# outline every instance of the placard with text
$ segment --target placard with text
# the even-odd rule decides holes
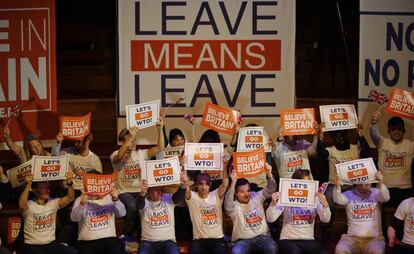
[[[126,105],[126,114],[127,128],[129,129],[132,127],[136,126],[140,129],[143,129],[152,126],[156,124],[159,118],[160,108],[160,100],[134,105]]]
[[[185,143],[185,170],[223,170],[223,163],[224,147],[222,143]]]
[[[61,156],[33,156],[32,161],[33,159],[33,181],[46,181],[61,180],[66,178],[66,174],[68,169],[69,161],[69,153]]]
[[[255,150],[244,152],[233,152],[233,161],[234,169],[236,172],[238,178],[250,178],[255,177],[265,172],[266,156],[263,146]]]
[[[375,175],[377,171],[375,164],[372,158],[367,158],[363,159],[355,160],[334,165],[336,166],[337,173],[341,180],[346,184],[354,184],[367,183],[371,183],[376,181]]]
[[[60,116],[59,119],[59,129],[60,131],[63,135],[65,139],[72,140],[81,140],[86,136],[90,134],[91,114],[92,113],[88,113],[87,115],[79,117],[69,116]]]
[[[316,120],[315,117],[315,113],[313,108],[306,108],[302,109],[283,109],[281,112],[281,126],[283,129],[283,136],[306,135],[311,135],[315,134],[315,131],[313,125]]]
[[[163,149],[162,150],[161,152],[157,153],[156,157],[157,157],[158,161],[160,159],[172,158],[170,157],[178,156],[178,157],[182,156],[184,150],[184,146],[178,146],[176,147],[167,147]]]
[[[157,160],[149,160],[145,161],[145,169],[143,172],[142,178],[147,180],[149,187],[158,186],[168,185],[173,184],[180,184],[180,175],[181,169],[178,157],[176,156],[167,159]]]
[[[264,128],[265,127],[246,127],[240,129],[238,135],[237,147],[237,151],[251,151],[259,148],[263,146],[265,147],[265,152],[271,152],[271,148],[268,143],[269,138]]]
[[[318,181],[307,180],[293,179],[281,178],[279,184],[279,189],[281,193],[279,202],[282,206],[295,207],[315,207],[315,196],[318,190],[319,185]]]
[[[414,92],[411,92],[396,88],[392,88],[391,91],[388,102],[385,108],[385,111],[393,115],[396,115],[401,117],[410,119],[414,119]]]
[[[84,173],[83,176],[83,181],[84,191],[87,195],[92,196],[103,197],[110,193],[114,190],[117,174],[118,173],[114,172],[110,174],[100,174]]]
[[[234,134],[236,130],[238,125],[237,120],[240,113],[237,111],[222,107],[214,104],[210,102],[208,102],[205,107],[201,124],[205,127],[216,131],[230,135]]]
[[[320,116],[321,120],[325,125],[322,131],[331,131],[349,129],[353,129],[357,128],[358,120],[354,105],[350,104],[341,104],[339,105],[327,105],[319,106],[320,110]]]
[[[12,188],[15,188],[21,186],[25,184],[25,177],[28,175],[32,174],[32,160],[30,160],[18,166],[11,169],[7,170],[8,179],[12,186]]]

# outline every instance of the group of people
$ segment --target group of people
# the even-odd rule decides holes
[[[403,138],[406,131],[404,121],[399,117],[392,117],[388,122],[388,136],[382,136],[379,132],[380,112],[375,112],[369,130],[378,151],[378,169],[375,188],[368,183],[356,184],[352,186],[343,185],[335,169],[336,164],[361,158],[371,157],[370,148],[363,135],[363,128],[360,124],[356,130],[358,139],[357,144],[352,144],[347,130],[328,132],[334,145],[327,147],[322,124],[313,124],[316,132],[312,143],[295,136],[284,136],[281,127],[275,143],[269,138],[272,152],[268,153],[265,174],[249,179],[239,178],[233,169],[231,154],[237,146],[237,132],[226,148],[221,175],[212,177],[208,171],[190,172],[183,170],[180,176],[180,185],[168,187],[149,187],[146,179],[141,179],[141,171],[144,167],[144,161],[153,158],[167,146],[183,146],[186,140],[184,134],[178,129],[172,129],[166,139],[162,115],[156,126],[158,135],[157,145],[147,150],[137,149],[136,139],[139,134],[137,127],[120,131],[118,138],[121,145],[110,157],[114,170],[117,174],[116,187],[111,193],[103,197],[90,196],[83,191],[82,173],[102,173],[102,166],[98,156],[89,149],[93,135],[86,136],[82,141],[66,142],[61,134],[57,134],[57,143],[48,154],[38,139],[31,135],[26,138],[23,148],[11,141],[9,127],[4,128],[4,139],[23,164],[34,155],[51,155],[70,154],[70,170],[63,184],[65,191],[60,197],[52,198],[48,182],[33,182],[30,175],[26,177],[26,185],[21,191],[18,204],[23,216],[24,244],[21,251],[25,254],[62,253],[123,253],[121,242],[116,234],[115,217],[124,217],[122,238],[140,238],[138,253],[180,253],[176,239],[176,227],[192,228],[192,241],[188,253],[228,253],[229,245],[225,240],[223,230],[223,211],[231,218],[233,226],[231,237],[231,252],[235,254],[254,253],[328,253],[315,240],[314,227],[316,214],[324,225],[323,229],[329,232],[330,224],[335,204],[345,206],[348,223],[347,233],[342,235],[336,247],[335,253],[384,253],[386,245],[381,218],[382,204],[397,207],[392,223],[387,228],[388,243],[395,253],[414,253],[414,199],[412,193],[411,171],[414,152],[414,142]],[[327,160],[329,169],[329,184],[325,191],[321,190],[315,197],[316,207],[285,207],[279,201],[282,190],[278,190],[273,171],[277,177],[310,180],[314,179],[308,157],[317,157]],[[272,238],[269,227],[283,214],[283,225],[278,242]],[[221,143],[219,133],[208,129],[200,139],[199,143]],[[184,217],[176,207],[188,209],[190,218],[177,218]],[[56,238],[57,216],[62,226]],[[1,169],[0,179],[3,184],[8,181]],[[273,159],[277,169],[272,171],[270,163]],[[75,234],[76,241],[70,242],[71,235]],[[0,248],[0,253],[10,253],[4,248]],[[72,230],[65,230],[67,225]]]

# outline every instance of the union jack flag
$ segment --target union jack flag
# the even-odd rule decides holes
[[[20,114],[20,105],[16,104],[18,105],[15,105],[11,107],[9,113],[10,111],[10,117],[18,117]]]
[[[185,116],[184,114],[184,119],[190,122],[191,125],[195,125],[194,124],[195,119],[193,115],[186,114]]]
[[[386,95],[377,91],[372,89],[369,93],[368,98],[373,100],[372,101],[372,102],[377,104],[382,105],[386,103],[387,101],[388,100]]]

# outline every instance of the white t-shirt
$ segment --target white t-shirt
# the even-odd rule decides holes
[[[141,191],[140,184],[141,186],[141,171],[144,167],[144,160],[148,159],[147,150],[135,150],[128,154],[125,158],[121,160],[117,163],[113,163],[114,157],[118,154],[118,150],[112,153],[110,157],[114,171],[118,172],[116,183],[117,188],[120,194],[123,193],[136,193]]]
[[[75,190],[79,190],[83,192],[83,174],[93,170],[97,170],[98,172],[102,173],[102,166],[101,162],[99,158],[96,154],[91,151],[90,150],[87,156],[76,155],[70,154],[70,161],[69,165],[70,171],[71,169],[74,174],[73,175],[73,187]]]
[[[147,241],[164,241],[169,240],[176,241],[175,235],[174,210],[175,205],[172,200],[172,194],[163,194],[160,202],[153,202],[145,198],[145,205],[143,209],[138,212],[140,212],[142,229],[141,239]]]
[[[196,239],[216,238],[221,238],[225,235],[223,233],[222,220],[223,222],[222,207],[223,199],[219,199],[218,191],[217,189],[211,192],[210,192],[207,198],[201,198],[197,192],[191,192],[191,198],[188,200],[186,200],[188,206],[193,227],[193,238]]]
[[[360,146],[351,144],[350,149],[344,150],[339,150],[334,146],[325,148],[329,153],[328,161],[329,163],[329,182],[331,183],[335,183],[336,178],[337,174],[335,165],[341,163],[354,160],[359,159],[359,155],[360,151],[359,152],[359,147]]]
[[[233,242],[242,239],[248,239],[253,238],[260,235],[269,235],[269,230],[267,225],[263,203],[265,198],[262,191],[257,192],[250,192],[250,201],[246,204],[241,203],[236,200],[234,202],[234,209],[230,212],[227,208],[226,211],[232,220],[233,224],[232,239]]]
[[[404,232],[402,242],[406,244],[413,245],[414,245],[414,198],[409,198],[405,200],[401,202],[401,203],[398,207],[394,215],[394,216],[400,220],[404,221]]]
[[[316,208],[298,207],[285,207],[280,205],[279,202],[274,206],[269,206],[266,212],[267,221],[272,222],[276,221],[283,211],[283,226],[280,237],[281,240],[287,239],[292,240],[314,240],[314,225],[315,221],[316,213],[318,213],[319,217],[322,222],[327,223],[330,221],[331,213],[329,207],[324,207],[317,198],[316,204]]]
[[[371,192],[368,197],[363,197],[358,194],[354,188],[343,193],[342,194],[340,188],[335,187],[334,189],[333,198],[334,202],[346,206],[348,230],[347,234],[351,236],[364,237],[377,237],[383,234],[381,224],[381,204],[389,200],[389,191],[383,183],[379,188],[371,188]]]
[[[78,222],[79,230],[78,240],[86,240],[86,241],[112,237],[116,237],[115,216],[120,217],[125,216],[126,212],[125,207],[121,201],[113,202],[111,197],[109,194],[101,199],[93,200],[91,198],[83,208],[80,204],[80,196],[75,200],[71,215],[71,219]]]
[[[378,150],[378,166],[379,170],[383,173],[385,185],[389,188],[398,188],[405,189],[412,188],[411,177],[411,166],[413,161],[414,151],[414,142],[404,139],[396,145],[390,138],[381,138]]]
[[[40,205],[32,200],[27,201],[27,210],[23,213],[24,225],[24,241],[26,244],[39,245],[44,245],[50,243],[55,240],[56,218],[56,214],[59,207],[58,203],[60,199],[49,199],[45,205]]]

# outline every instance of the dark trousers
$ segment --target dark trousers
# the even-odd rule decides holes
[[[401,245],[397,245],[393,248],[391,253],[394,254],[410,254],[414,253],[414,246],[410,245],[406,245],[405,244]]]
[[[43,245],[38,245],[24,244],[22,249],[22,253],[25,254],[76,254],[77,252],[76,250],[72,248],[54,241],[50,243]]]
[[[390,198],[391,199],[382,206],[387,207],[393,207],[397,208],[402,201],[413,196],[413,189],[405,189],[393,188],[389,188]]]
[[[189,251],[190,254],[212,254],[210,253],[219,254],[226,254],[227,252],[227,245],[223,238],[213,239],[215,238],[210,238],[208,239],[203,239],[193,240],[191,245]]]
[[[118,238],[114,237],[110,237],[108,238],[104,238],[95,240],[87,241],[78,241],[78,248],[79,254],[102,254],[106,253],[115,254],[120,254],[122,253],[122,249],[121,244]]]
[[[320,247],[318,243],[314,240],[279,240],[279,245],[281,253],[298,254],[327,254],[327,252]]]
[[[142,240],[139,246],[138,254],[179,254],[180,252],[177,243],[171,240],[163,241],[156,241],[154,242]]]

